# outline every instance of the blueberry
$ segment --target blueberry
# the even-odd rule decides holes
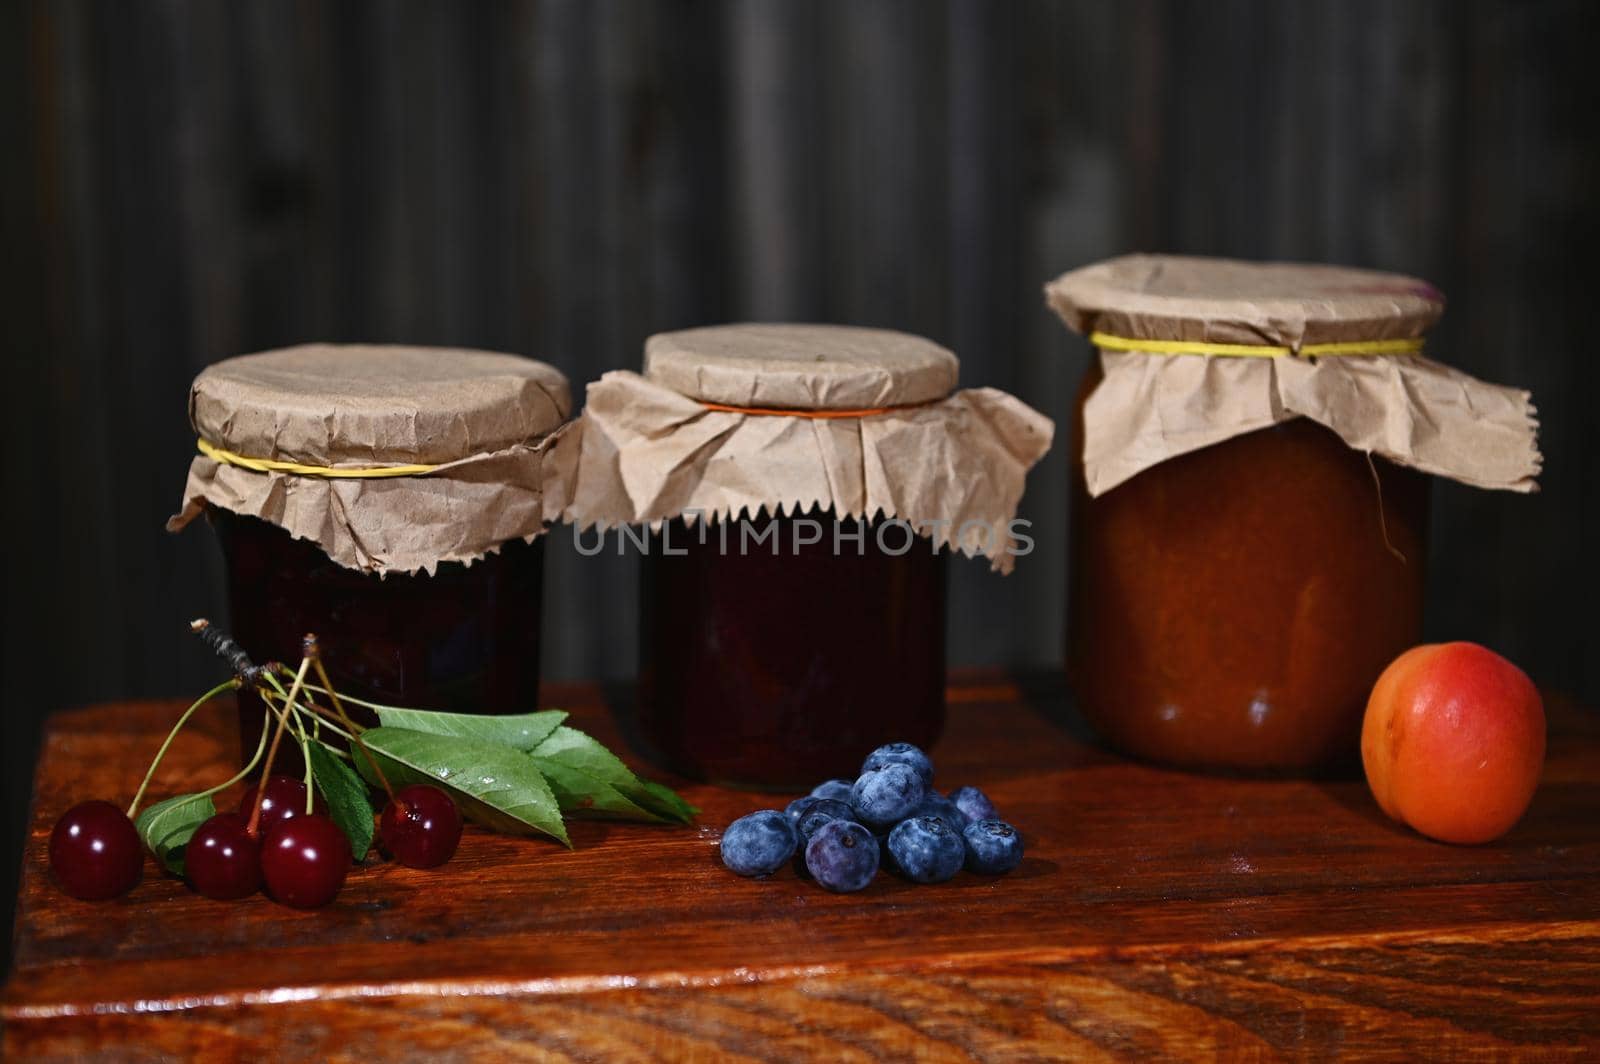
[[[926,792],[925,784],[912,766],[892,761],[879,768],[864,772],[854,785],[851,804],[863,822],[870,826],[885,826],[894,824],[910,815],[922,801]]]
[[[1003,874],[1014,868],[1022,859],[1024,848],[1021,836],[1010,824],[994,819],[986,819],[968,825],[963,833],[966,851],[965,867],[975,873],[993,875]]]
[[[778,870],[793,854],[798,844],[797,831],[785,813],[775,810],[761,810],[737,819],[724,832],[721,841],[721,857],[726,867],[738,874],[748,876],[766,875]]]
[[[850,803],[853,781],[845,779],[831,779],[819,785],[811,791],[811,796],[832,799]]]
[[[833,820],[821,826],[811,838],[805,849],[807,869],[818,883],[827,889],[838,892],[854,892],[865,888],[876,874],[880,861],[879,843],[862,824],[844,820]]]
[[[786,807],[785,812],[791,821],[797,824],[799,820],[819,799],[813,795],[806,795],[793,801]]]
[[[892,763],[904,764],[913,768],[926,786],[931,786],[934,774],[933,764],[927,754],[913,744],[901,742],[881,746],[868,755],[862,767],[863,774],[883,767]]]
[[[917,883],[940,883],[952,878],[964,863],[965,849],[961,836],[938,817],[917,817],[901,822],[889,836],[888,846],[896,867],[905,875]]]
[[[969,822],[968,818],[951,799],[931,790],[912,815],[916,817],[938,817],[955,833],[959,834]]]
[[[834,820],[855,821],[855,813],[847,803],[831,799],[815,799],[813,803],[795,822],[801,845],[805,845],[814,834],[825,824]]]
[[[998,813],[990,799],[978,787],[964,786],[951,792],[949,798],[966,817],[969,822],[998,819]]]

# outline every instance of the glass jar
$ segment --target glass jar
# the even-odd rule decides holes
[[[926,339],[892,331],[829,325],[746,323],[660,333],[646,341],[644,373],[611,372],[588,386],[571,502],[563,514],[583,529],[641,525],[654,530],[642,561],[641,658],[637,703],[622,721],[640,751],[687,775],[726,784],[789,790],[856,773],[872,748],[893,741],[933,744],[944,722],[945,554],[987,555],[993,569],[1007,573],[1022,550],[1015,520],[1028,469],[1047,451],[1055,427],[1049,420],[998,389],[956,389],[960,365],[952,352]]]
[[[491,714],[537,710],[547,451],[571,408],[566,378],[544,362],[494,352],[378,345],[311,344],[228,359],[205,368],[192,384],[189,406],[199,454],[192,460],[181,510],[167,525],[177,531],[204,512],[220,538],[226,559],[231,635],[254,661],[298,665],[303,635],[315,633],[328,671],[341,692],[376,703]],[[265,709],[252,693],[241,696],[241,742],[247,755],[254,751]]]
[[[637,742],[658,760],[685,774],[722,783],[785,789],[808,788],[824,778],[856,775],[865,752],[894,740],[930,746],[940,735],[945,715],[945,558],[925,539],[915,538],[910,529],[813,515],[820,539],[788,517],[689,527],[679,518],[652,537],[643,564],[640,685],[633,729]],[[740,552],[741,529],[775,537]]]
[[[269,522],[212,507],[206,514],[225,552],[232,635],[259,662],[276,659],[293,667],[301,658],[301,634],[316,632],[326,667],[340,692],[376,703],[485,714],[522,713],[537,708],[540,676],[540,631],[544,538],[528,543],[516,539],[471,565],[441,563],[435,572],[380,576],[340,567],[312,542],[296,539]],[[265,710],[254,693],[240,692],[241,745],[246,758],[256,749]],[[363,723],[374,723],[372,715],[349,705]]]
[[[1096,498],[1089,497],[1083,474],[1083,403],[1102,375],[1096,360],[1082,382],[1074,431],[1068,671],[1076,699],[1092,725],[1117,750],[1154,761],[1202,769],[1297,770],[1354,762],[1366,698],[1383,667],[1420,639],[1429,479],[1422,474],[1353,450],[1329,429],[1301,417],[1162,461]]]

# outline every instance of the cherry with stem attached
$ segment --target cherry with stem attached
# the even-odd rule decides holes
[[[133,819],[160,763],[178,733],[197,710],[218,695],[239,685],[235,679],[215,687],[195,701],[180,717],[157,752],[126,812],[106,800],[91,800],[74,805],[55,824],[48,845],[48,864],[57,883],[67,894],[85,900],[104,900],[127,893],[142,879],[143,846]]]
[[[329,816],[313,813],[279,822],[267,831],[262,841],[261,872],[269,895],[282,904],[299,909],[321,908],[332,902],[343,885],[351,863],[350,845],[344,833]]]
[[[301,909],[320,908],[332,902],[341,889],[351,863],[349,840],[331,818],[314,810],[310,779],[303,794],[305,813],[277,820],[261,834],[260,872],[269,895],[282,904]],[[306,652],[288,692],[281,692],[284,704],[267,758],[267,779],[258,790],[246,832],[253,835],[260,829],[273,759],[290,717],[297,713],[297,700],[316,655],[315,637],[308,635],[304,641]],[[301,728],[299,739],[303,747],[309,742]],[[269,676],[268,681],[277,687],[276,681]],[[311,763],[306,757],[308,776]]]
[[[426,784],[415,784],[401,788],[386,805],[380,817],[378,832],[382,848],[403,865],[419,869],[434,868],[448,862],[455,852],[462,833],[462,815],[454,802],[442,789]]]
[[[295,777],[278,774],[266,777],[249,788],[241,799],[238,810],[248,818],[259,804],[260,810],[257,834],[263,834],[278,822],[307,814],[307,789],[303,780]],[[327,805],[320,794],[313,794],[310,812],[327,813]]]
[[[289,691],[284,698],[285,704],[280,715],[268,750],[264,774],[268,783],[278,749],[290,718],[294,713],[295,697],[300,691],[312,660],[306,656],[301,663]],[[267,786],[261,786],[255,789],[255,798],[246,830],[252,835],[259,835],[261,828],[261,820],[267,794]],[[310,801],[310,784],[307,780],[307,793],[301,796],[306,800],[306,812],[310,815],[314,810]],[[310,760],[306,758],[309,773]]]
[[[58,821],[51,834],[48,847],[50,867],[58,884],[70,896],[84,900],[103,900],[119,896],[131,890],[141,879],[143,864],[143,848],[137,831],[126,813],[110,801],[90,800],[72,807]]]
[[[260,887],[262,877],[260,841],[248,829],[248,819],[242,812],[224,812],[211,817],[199,827],[185,848],[184,856],[185,874],[189,883],[199,893],[212,899],[231,900],[254,894]]]

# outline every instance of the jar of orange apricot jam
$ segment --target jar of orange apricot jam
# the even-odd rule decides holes
[[[1526,394],[1481,383],[1422,357],[1422,335],[1442,311],[1442,296],[1421,281],[1366,270],[1134,255],[1069,273],[1046,289],[1052,306],[1099,349],[1080,387],[1073,429],[1067,669],[1081,711],[1111,747],[1151,761],[1205,770],[1307,771],[1355,764],[1366,697],[1386,664],[1422,638],[1429,479],[1419,468],[1486,485],[1528,490],[1538,466]],[[1448,400],[1470,392],[1480,397],[1492,433]],[[1506,462],[1489,469],[1484,455],[1503,446]]]
[[[1352,451],[1331,430],[1302,418],[1271,426],[1162,462],[1097,498],[1089,496],[1082,473],[1082,404],[1102,374],[1094,365],[1085,375],[1074,427],[1068,665],[1073,690],[1094,727],[1112,746],[1151,760],[1194,767],[1242,769],[1308,768],[1351,761],[1368,692],[1385,665],[1421,638],[1428,479],[1421,473]]]

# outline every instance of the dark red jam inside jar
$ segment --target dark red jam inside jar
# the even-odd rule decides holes
[[[825,778],[856,775],[864,752],[892,740],[931,745],[941,732],[945,714],[945,559],[926,538],[911,538],[909,527],[818,516],[820,542],[795,544],[813,533],[790,518],[773,519],[776,537],[755,545],[754,536],[767,532],[767,518],[691,526],[672,520],[651,541],[643,560],[640,688],[632,722],[635,740],[657,760],[696,779],[774,789],[806,788]],[[750,543],[740,552],[740,527],[748,527]]]
[[[294,668],[301,659],[301,636],[316,633],[325,665],[340,692],[377,703],[483,714],[524,713],[538,708],[543,539],[513,540],[470,565],[442,562],[434,573],[371,575],[338,566],[317,546],[263,520],[209,506],[207,516],[220,537],[226,558],[232,634],[258,663],[276,659]],[[257,697],[240,694],[241,743],[246,760],[255,751],[265,710]]]

